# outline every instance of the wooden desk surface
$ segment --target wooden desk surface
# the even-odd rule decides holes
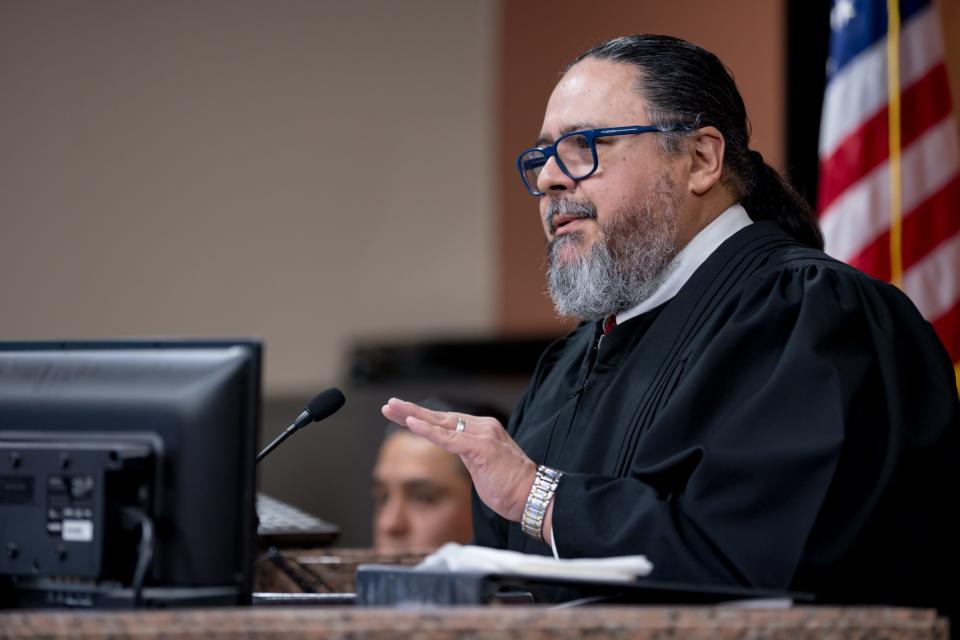
[[[713,607],[587,607],[553,610],[542,607],[505,606],[396,609],[339,607],[265,607],[119,612],[0,612],[0,637],[14,639],[41,638],[143,638],[188,639],[260,638],[381,639],[409,637],[430,640],[462,638],[521,638],[539,640],[593,639],[598,640],[629,638],[644,640],[668,638],[675,640],[793,639],[862,640],[884,638],[889,640],[948,639],[948,623],[931,610],[873,607],[803,607],[780,610],[753,610]]]

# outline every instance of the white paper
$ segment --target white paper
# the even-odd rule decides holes
[[[653,564],[643,555],[602,558],[558,559],[550,557],[455,543],[448,543],[422,561],[415,569],[429,571],[485,572],[616,581],[632,581],[638,577],[648,576],[653,570]]]

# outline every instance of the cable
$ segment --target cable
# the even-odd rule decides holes
[[[138,608],[141,604],[143,583],[154,553],[154,527],[152,519],[142,510],[126,506],[123,510],[124,515],[139,524],[141,532],[138,548],[138,558],[131,587],[133,591],[134,606]]]

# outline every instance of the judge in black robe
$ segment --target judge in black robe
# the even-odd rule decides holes
[[[589,320],[547,350],[507,428],[489,418],[432,412],[394,399],[383,408],[384,415],[462,457],[474,481],[476,543],[547,555],[551,538],[561,558],[645,554],[654,565],[652,579],[810,592],[822,601],[951,606],[958,539],[954,518],[960,415],[953,367],[930,326],[901,292],[827,257],[813,211],[757,153],[751,149],[745,108],[731,76],[715,56],[692,44],[664,36],[639,35],[616,39],[593,48],[567,68],[548,101],[538,146],[521,152],[517,164],[524,186],[538,201],[548,245],[551,294],[559,312]],[[619,325],[601,340],[600,319],[652,301],[650,284],[669,266],[657,260],[693,246],[698,235],[738,202],[754,222],[730,235],[711,251],[695,249],[702,261],[672,299]],[[538,482],[538,464],[562,473],[557,484]]]
[[[951,364],[933,331],[902,293],[793,240],[771,222],[758,222],[738,232],[705,261],[672,300],[601,335],[600,322],[583,323],[543,354],[529,387],[509,423],[508,432],[535,462],[562,470],[553,513],[553,531],[560,558],[645,554],[655,565],[652,577],[662,580],[804,591],[833,602],[941,603],[951,590],[958,538],[955,524],[958,405]],[[507,522],[476,500],[474,517],[477,544],[550,555],[550,546],[524,535],[518,523]]]

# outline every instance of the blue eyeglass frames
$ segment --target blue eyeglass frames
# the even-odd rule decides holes
[[[551,157],[555,157],[558,166],[565,175],[576,181],[582,180],[592,175],[598,169],[598,157],[596,147],[596,139],[602,137],[643,134],[649,132],[665,132],[690,131],[691,127],[680,125],[664,128],[652,125],[636,125],[575,131],[563,135],[551,146],[540,148],[531,148],[524,151],[517,157],[517,166],[524,185],[531,195],[540,196],[545,194],[537,190],[537,179],[543,168]]]

